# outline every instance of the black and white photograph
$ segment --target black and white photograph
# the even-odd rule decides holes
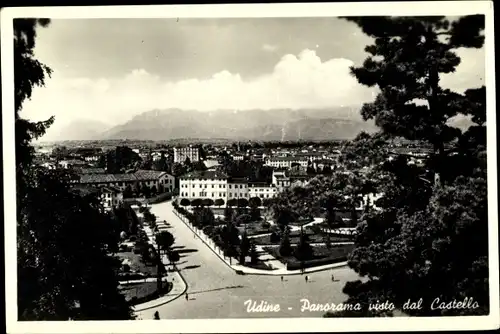
[[[160,6],[5,8],[1,14],[5,238],[6,269],[7,331],[12,333],[177,332],[208,332],[471,329],[499,328],[498,238],[493,1],[423,2],[363,4],[359,3]]]

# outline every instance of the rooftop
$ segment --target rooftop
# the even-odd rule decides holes
[[[186,174],[181,177],[181,179],[227,179],[228,177],[226,174],[219,171],[208,170],[206,171],[196,171]]]
[[[272,161],[305,161],[308,159],[305,157],[292,156],[289,156],[285,157],[273,157],[268,160]]]
[[[144,170],[140,170],[136,172],[128,174],[84,174],[80,176],[80,183],[111,183],[122,182],[143,181],[156,180],[162,175],[168,173],[163,172]]]

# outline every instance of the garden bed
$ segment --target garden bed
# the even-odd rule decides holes
[[[157,288],[157,282],[148,282],[144,283],[131,284],[124,286],[120,286],[120,292],[124,295],[127,302],[131,305],[135,305],[147,302],[168,294],[171,290],[173,285],[171,282],[162,282],[162,287],[159,291]]]
[[[348,256],[354,248],[353,243],[348,245],[334,245],[330,248],[323,246],[312,246],[314,251],[314,257],[309,260],[302,261],[298,259],[293,255],[287,256],[282,256],[279,251],[279,247],[264,247],[263,249],[281,262],[287,265],[287,270],[294,270],[336,263],[346,261]]]

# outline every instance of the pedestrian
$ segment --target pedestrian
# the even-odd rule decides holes
[[[308,283],[308,276],[306,274],[305,279],[306,283]]]
[[[334,280],[334,275],[332,275],[331,277],[332,283]]]
[[[157,310],[154,314],[154,320],[160,320],[159,313]]]
[[[186,293],[185,298],[187,302],[189,299],[188,293]]]
[[[283,276],[281,276],[281,280],[283,283]]]

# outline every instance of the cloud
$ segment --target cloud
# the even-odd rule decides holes
[[[56,115],[56,123],[52,132],[64,124],[79,118],[102,121],[114,125],[126,122],[135,115],[148,110],[171,108],[191,109],[203,111],[221,109],[325,108],[345,105],[350,106],[360,105],[365,102],[373,101],[375,90],[361,85],[350,74],[351,60],[342,58],[323,60],[312,50],[306,49],[297,55],[289,54],[283,56],[269,74],[249,79],[243,78],[237,73],[222,71],[205,80],[193,78],[174,82],[167,81],[142,69],[136,69],[120,78],[104,78],[93,80],[86,78],[65,77],[63,70],[57,68],[45,88],[36,88],[31,101],[25,104],[22,116],[31,119],[40,120]],[[461,54],[463,62],[455,74],[443,77],[442,83],[450,88],[459,90],[476,86],[473,79],[482,75],[471,61],[466,59],[471,55]]]
[[[274,52],[278,50],[278,46],[275,45],[265,44],[262,46],[262,50],[268,52]]]

